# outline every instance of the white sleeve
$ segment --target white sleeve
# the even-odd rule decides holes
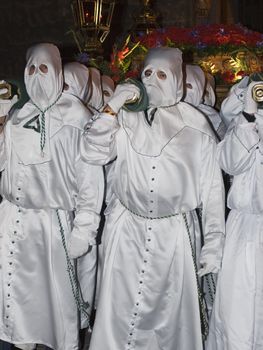
[[[91,125],[89,129],[86,130],[82,137],[80,149],[81,156],[83,160],[91,164],[104,165],[108,163],[112,160],[116,158],[116,145],[115,138],[116,134],[120,127],[117,118],[108,114],[104,113],[100,113]]]
[[[259,144],[259,136],[257,132],[255,123],[250,123],[244,120],[244,119],[241,115],[233,121],[228,130],[223,141],[219,143],[218,148],[218,157],[220,165],[225,172],[231,175],[238,175],[248,170],[251,166],[255,160],[255,151]]]
[[[93,245],[96,244],[96,240],[97,230],[99,226],[100,220],[100,215],[104,193],[104,179],[103,168],[100,166],[96,166],[86,163],[79,159],[76,165],[76,171],[78,186],[78,196],[76,202],[76,208],[73,231],[77,231],[82,235],[88,236],[89,245]]]
[[[204,137],[202,151],[202,159],[200,185],[201,191],[202,213],[202,224],[204,239],[204,244],[201,252],[200,261],[201,268],[199,272],[200,276],[210,273],[216,273],[220,270],[225,236],[225,192],[221,170],[216,159],[216,142],[210,137]]]
[[[100,215],[104,193],[104,180],[103,169],[101,166],[97,166],[86,163],[79,159],[76,163],[76,174],[78,186],[78,194],[76,199],[75,218],[73,224],[73,229],[69,237],[68,244],[68,253],[71,258],[77,258],[87,252],[90,246],[96,245],[96,239],[100,221]]]

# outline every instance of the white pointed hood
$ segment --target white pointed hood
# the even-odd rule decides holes
[[[64,65],[64,79],[66,86],[64,90],[65,93],[73,95],[77,97],[86,105],[91,96],[92,89],[91,86],[91,75],[88,67],[78,62],[69,62]]]
[[[55,45],[47,43],[43,43],[34,46],[28,49],[26,56],[27,62],[24,72],[24,79],[27,92],[32,101],[38,105],[42,109],[44,109],[56,100],[62,92],[63,86],[63,79],[61,59],[60,53],[58,49]],[[41,65],[47,66],[47,71],[45,74],[41,69]],[[34,71],[30,74],[31,66]]]
[[[67,125],[83,130],[91,117],[91,113],[85,107],[78,98],[72,95],[62,93],[63,83],[62,67],[60,55],[58,48],[52,44],[43,43],[34,46],[27,51],[27,62],[25,70],[25,83],[30,99],[20,110],[15,110],[10,120],[11,124],[12,142],[15,151],[23,164],[35,164],[50,161],[51,157],[50,150],[50,139],[63,127]],[[47,73],[40,72],[39,66],[43,64],[48,68]],[[29,74],[29,67],[35,66],[34,74]]]
[[[149,50],[145,59],[145,62],[141,77],[149,98],[149,107],[166,107],[174,105],[180,101],[183,95],[183,87],[182,64],[182,52],[176,48],[157,48]],[[159,70],[166,74],[166,79],[164,80],[159,79],[157,74]],[[146,76],[145,73],[148,69],[153,73],[149,76]]]
[[[205,75],[203,71],[199,66],[195,65],[191,65],[187,64],[185,68],[186,74],[186,94],[184,100],[185,102],[189,103],[194,106],[197,107],[202,103],[205,87]]]

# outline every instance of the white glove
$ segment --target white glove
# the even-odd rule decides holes
[[[90,239],[88,235],[86,233],[85,235],[77,229],[73,229],[73,230],[69,238],[67,245],[68,254],[71,259],[74,259],[79,257],[83,255],[89,250],[90,244]],[[92,244],[94,243],[93,241]]]
[[[254,81],[249,84],[245,95],[244,102],[244,112],[248,113],[249,114],[254,114],[257,112],[258,106],[256,100],[255,102],[252,96],[252,90],[253,86],[257,85],[260,82],[254,82]]]
[[[8,114],[12,107],[18,100],[18,96],[16,95],[11,99],[1,99],[1,95],[0,98],[0,117],[8,115]],[[4,89],[0,89],[0,95],[6,94],[7,90],[5,87]],[[4,83],[6,82],[2,80],[1,82],[0,80],[0,84]]]
[[[4,94],[9,90],[6,88],[1,88],[0,91],[0,95]],[[0,80],[0,84],[2,84],[7,83],[3,80]]]
[[[108,103],[108,104],[112,110],[116,113],[118,113],[121,108],[127,101],[139,98],[140,94],[140,90],[139,89],[135,84],[128,83],[118,84],[117,86],[112,97]]]
[[[238,99],[239,100],[243,102],[244,100],[246,90],[248,86],[249,78],[249,76],[245,76],[244,78],[234,85],[232,87],[230,90],[230,94],[234,94]]]
[[[247,88],[249,77],[245,76],[241,81],[232,86],[228,95],[222,102],[220,110],[220,115],[223,121],[227,127],[231,124],[232,120],[236,118],[243,110],[244,106],[244,99]]]

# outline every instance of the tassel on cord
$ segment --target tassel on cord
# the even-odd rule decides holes
[[[88,324],[88,330],[91,331],[90,322],[89,323],[90,317],[90,315],[87,310],[90,306],[89,303],[85,302],[84,301],[81,293],[80,288],[79,282],[76,275],[75,268],[71,261],[68,254],[64,230],[58,209],[56,209],[57,218],[58,218],[59,227],[61,235],[63,247],[65,252],[67,265],[67,269],[71,286],[73,294],[78,310],[87,318]]]
[[[206,308],[203,295],[201,289],[198,278],[198,271],[196,263],[195,254],[191,239],[191,236],[188,222],[187,217],[185,213],[182,213],[183,217],[190,245],[192,257],[194,268],[196,280],[198,297],[199,303],[200,312],[201,324],[201,328],[202,332],[203,340],[206,340],[208,335],[209,328],[208,324]]]

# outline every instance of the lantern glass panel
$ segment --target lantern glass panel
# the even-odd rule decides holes
[[[108,27],[109,27],[111,23],[111,19],[114,5],[113,3],[103,3],[103,5],[101,9],[100,22],[101,26]]]
[[[76,41],[80,51],[96,52],[101,54],[102,50],[101,44],[106,38],[110,31],[110,27],[114,8],[115,4],[115,0],[72,0],[71,5],[74,17],[75,27],[76,28],[74,32]]]
[[[103,4],[103,5],[101,9],[100,18],[100,23],[102,26],[106,26],[107,24],[107,20],[109,8],[109,4]]]
[[[94,1],[83,1],[82,4],[83,23],[84,26],[94,26],[95,22],[95,16],[96,2]]]
[[[73,15],[74,22],[77,27],[81,26],[81,17],[79,11],[78,3],[76,1],[74,4],[73,2],[71,6]]]

